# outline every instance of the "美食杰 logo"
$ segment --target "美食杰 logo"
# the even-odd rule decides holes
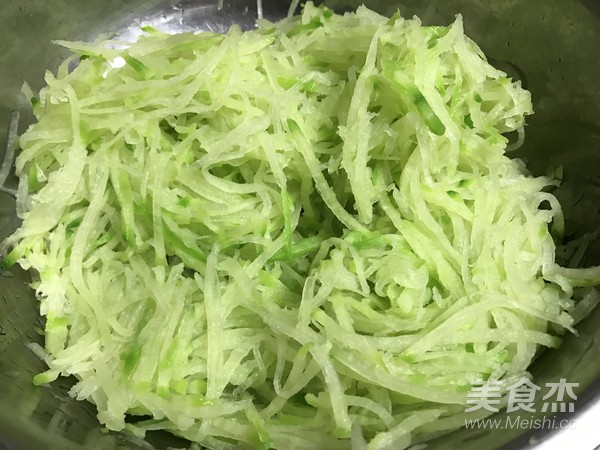
[[[579,383],[569,382],[563,378],[556,382],[547,382],[543,387],[536,384],[528,378],[524,377],[507,386],[506,381],[497,380],[483,381],[472,383],[472,389],[468,392],[466,413],[482,413],[487,417],[478,419],[466,419],[465,424],[466,428],[511,429],[550,429],[575,428],[575,421],[570,419],[560,419],[552,415],[556,413],[574,412],[577,396],[573,390],[578,388]],[[513,413],[502,418],[488,417],[492,413],[496,413],[505,408],[507,413]],[[518,411],[529,414],[513,414]],[[537,400],[541,397],[541,402]]]

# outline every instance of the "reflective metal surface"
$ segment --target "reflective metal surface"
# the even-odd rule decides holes
[[[532,93],[536,113],[528,122],[526,144],[517,156],[525,158],[534,174],[544,174],[548,167],[564,166],[564,182],[557,194],[564,207],[569,239],[600,230],[600,99],[600,3],[594,0],[518,0],[490,2],[483,0],[364,0],[365,5],[390,16],[399,8],[404,16],[418,15],[425,24],[449,24],[457,13],[463,14],[467,34],[480,44],[495,65],[521,80]],[[134,39],[140,25],[147,24],[172,32],[195,30],[225,31],[234,23],[245,29],[253,27],[257,16],[256,2],[244,0],[225,1],[221,10],[217,1],[105,0],[3,0],[0,12],[0,143],[4,143],[11,111],[21,110],[21,130],[32,119],[18,91],[25,80],[36,90],[42,86],[44,69],[56,67],[64,56],[64,51],[50,43],[54,39],[92,39],[103,33],[117,34],[124,39]],[[15,269],[0,275],[0,449],[75,448],[185,448],[188,444],[169,435],[157,433],[144,442],[128,435],[102,432],[96,420],[94,406],[70,399],[67,393],[72,381],[62,379],[48,387],[33,387],[30,378],[44,368],[44,364],[26,345],[33,342],[42,343],[36,301],[27,285],[28,274]],[[580,384],[575,412],[567,417],[577,421],[577,430],[461,430],[432,442],[427,449],[493,449],[498,448],[551,450],[569,446],[586,450],[600,444],[600,431],[595,429],[600,418],[600,309],[579,326],[579,336],[567,335],[561,349],[546,352],[533,364],[532,371],[538,384],[563,378]],[[9,195],[0,192],[0,240],[17,226],[14,201]],[[290,1],[263,0],[264,17],[271,20],[284,17]],[[583,260],[583,265],[600,264],[600,239],[595,239]],[[325,4],[340,11],[353,9],[363,1],[331,0]]]

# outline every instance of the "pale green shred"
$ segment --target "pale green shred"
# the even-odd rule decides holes
[[[500,380],[505,388],[525,373],[541,347],[558,347],[561,335],[599,303],[600,268],[566,269],[555,264],[555,241],[565,235],[561,207],[549,190],[556,181],[527,175],[521,162],[507,157],[508,132],[516,131],[522,143],[526,116],[533,112],[529,93],[487,62],[480,49],[464,35],[460,16],[448,27],[423,27],[417,19],[385,18],[363,7],[343,16],[308,2],[300,15],[275,24],[262,20],[258,29],[243,33],[235,26],[225,36],[211,33],[168,35],[148,27],[135,44],[60,42],[80,58],[72,72],[67,61],[32,102],[37,121],[21,138],[16,164],[21,228],[3,243],[5,267],[17,263],[38,275],[34,284],[44,318],[48,371],[34,378],[37,384],[72,374],[79,379],[70,394],[95,403],[102,424],[142,436],[149,430],[165,429],[210,448],[345,449],[401,449],[457,428],[464,422],[467,393],[478,380]],[[153,416],[151,420],[125,421],[126,415]]]

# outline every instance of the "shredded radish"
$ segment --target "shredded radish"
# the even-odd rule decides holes
[[[564,233],[560,205],[546,189],[556,181],[528,176],[521,162],[507,158],[507,133],[516,131],[522,144],[525,117],[533,112],[529,93],[487,62],[480,49],[464,35],[461,17],[448,27],[423,27],[418,19],[385,18],[364,7],[342,16],[308,2],[300,15],[244,33],[233,27],[225,36],[211,33],[168,35],[148,28],[137,42],[119,49],[110,42],[60,42],[81,58],[77,68],[46,74],[46,86],[32,104],[38,121],[22,135],[16,164],[22,227],[2,244],[6,268],[16,263],[38,275],[34,284],[44,317],[48,370],[34,378],[36,383],[51,382],[60,376],[75,375],[79,380],[70,395],[95,402],[99,420],[111,430],[128,430],[141,437],[149,430],[164,429],[211,448],[340,449],[401,449],[462,425],[470,384],[481,379],[498,381],[504,389],[525,372],[540,347],[558,347],[561,334],[599,303],[600,268],[566,269],[555,264],[555,239]],[[574,288],[586,289],[581,305],[575,309]],[[125,422],[126,415],[151,415],[151,419]]]

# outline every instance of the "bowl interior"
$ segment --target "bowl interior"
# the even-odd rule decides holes
[[[597,50],[600,46],[600,8],[594,0],[519,0],[491,3],[485,0],[364,0],[331,0],[324,3],[336,11],[353,10],[362,3],[383,14],[392,15],[398,8],[406,18],[417,14],[425,24],[449,24],[457,13],[463,14],[467,34],[480,45],[493,64],[519,80],[532,92],[535,114],[529,121],[525,145],[514,156],[524,159],[532,173],[539,175],[551,168],[564,167],[564,181],[556,193],[564,208],[568,239],[572,240],[587,234],[594,238],[600,224],[600,177],[596,169],[600,165],[600,66]],[[115,33],[126,39],[134,39],[140,24],[151,24],[166,31],[199,30],[223,31],[236,23],[246,29],[254,26],[257,13],[255,0],[227,0],[220,11],[216,0],[191,0],[179,2],[160,0],[59,0],[51,2],[23,0],[4,2],[0,15],[0,145],[6,141],[9,118],[13,110],[21,110],[20,131],[33,119],[18,92],[24,80],[35,90],[42,86],[44,69],[56,67],[65,56],[60,48],[51,44],[52,39],[91,39],[103,33]],[[54,448],[150,448],[185,447],[184,441],[162,433],[151,434],[147,442],[123,434],[102,432],[95,417],[95,409],[91,404],[76,401],[67,396],[72,380],[61,379],[48,387],[33,387],[31,378],[44,369],[44,364],[26,345],[44,342],[38,331],[41,325],[34,296],[27,284],[29,275],[18,269],[0,274],[0,442],[11,448],[36,448],[50,445]],[[579,384],[576,414],[584,414],[587,408],[600,400],[600,328],[594,325],[600,320],[600,309],[578,327],[579,336],[567,335],[561,349],[545,352],[530,369],[539,385],[562,377]],[[428,448],[526,448],[554,436],[546,430],[528,432],[513,430],[460,430],[431,443]],[[0,241],[17,227],[14,199],[0,192]],[[263,0],[264,16],[272,21],[285,17],[290,1]],[[582,261],[583,266],[600,264],[600,239],[592,239]]]

